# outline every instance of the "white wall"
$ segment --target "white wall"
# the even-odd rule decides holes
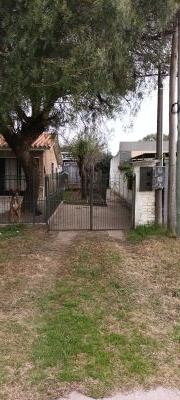
[[[155,191],[140,192],[140,167],[145,167],[149,166],[152,167],[155,165],[155,161],[147,160],[149,161],[141,161],[133,163],[133,171],[136,176],[136,182],[135,205],[135,211],[134,209],[135,217],[135,226],[148,224],[155,222]],[[120,158],[120,151],[116,156],[112,158],[110,168],[110,188],[115,192],[131,206],[133,202],[133,195],[131,190],[128,190],[127,184],[127,180],[125,179],[124,172],[119,170]]]
[[[140,165],[136,166],[135,164],[134,169],[134,170],[136,177],[136,182],[135,213],[135,227],[139,225],[144,225],[155,222],[155,191],[147,191],[141,192],[139,191],[140,185],[140,166],[153,166],[152,164],[150,165],[148,164],[144,165],[143,161]]]
[[[70,163],[66,162],[64,164],[64,168],[63,166],[64,171],[65,171],[69,174],[68,181],[69,184],[75,184],[80,183],[81,179],[80,180],[79,169],[77,163],[73,161],[68,162]]]
[[[119,169],[120,161],[120,153],[118,152],[116,156],[115,156],[111,159],[110,168],[110,182],[112,185],[117,183],[119,181],[120,173]]]
[[[128,190],[127,183],[124,172],[123,172],[119,170],[120,160],[120,153],[119,153],[114,157],[112,158],[110,168],[110,180],[109,185],[112,190],[116,193],[130,205],[132,204],[132,191],[130,190]]]

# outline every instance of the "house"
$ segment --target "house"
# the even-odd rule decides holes
[[[111,183],[114,179],[114,181],[118,180],[119,174],[119,165],[123,163],[124,162],[128,162],[133,159],[151,159],[155,158],[156,154],[156,142],[154,141],[140,141],[136,142],[120,142],[119,149],[119,150],[116,156],[112,158],[111,162],[110,173],[110,177]],[[164,141],[163,146],[163,152],[165,156],[168,156],[169,148],[169,143],[168,141]]]
[[[80,184],[80,180],[79,169],[76,161],[72,156],[69,151],[68,147],[65,147],[61,149],[62,161],[63,165],[62,163],[63,172],[64,171],[68,173],[68,181],[69,185],[71,185],[75,186]]]
[[[134,226],[142,224],[151,223],[155,221],[155,201],[154,176],[154,172],[156,168],[158,160],[156,160],[156,141],[140,141],[138,142],[120,142],[119,151],[116,156],[112,158],[110,169],[110,180],[109,184],[111,189],[120,196],[132,211],[133,215]],[[165,187],[163,191],[163,200],[164,222],[166,222],[167,214],[167,178],[168,174],[167,163],[164,162]],[[169,142],[165,141],[163,144],[163,156],[164,160],[168,160]]]
[[[43,199],[45,194],[44,179],[45,175],[53,174],[62,170],[62,161],[58,139],[57,135],[45,132],[41,134],[38,138],[32,145],[30,150],[34,158],[36,158],[39,165],[40,180],[40,184],[39,197]],[[8,146],[3,136],[0,134],[0,196],[4,196],[9,195],[10,190],[18,189],[18,190],[22,195],[25,190],[26,184],[23,170],[20,164],[12,150]]]

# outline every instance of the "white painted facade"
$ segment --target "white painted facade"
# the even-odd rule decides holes
[[[132,165],[134,174],[136,178],[136,183],[133,191],[128,189],[127,181],[125,177],[123,172],[119,170],[119,165],[125,161],[130,161],[132,157],[142,154],[142,149],[144,145],[144,152],[146,149],[146,144],[148,148],[148,152],[152,151],[151,146],[155,145],[151,143],[150,144],[144,143],[128,143],[127,147],[125,142],[120,144],[120,150],[116,156],[112,158],[110,168],[110,188],[120,196],[127,204],[127,205],[132,207],[134,215],[134,219],[133,217],[135,227],[139,225],[143,225],[155,222],[155,191],[140,191],[140,167],[152,167],[156,165],[156,161],[151,159],[138,161],[133,161]]]
[[[111,161],[110,172],[110,180],[109,184],[111,189],[117,194],[119,194],[120,197],[127,202],[127,205],[131,206],[132,204],[132,190],[129,190],[127,184],[127,180],[125,176],[124,172],[123,172],[119,170],[120,160],[120,152],[118,152],[118,154],[114,157],[113,157]]]
[[[135,228],[139,225],[144,225],[152,223],[156,222],[155,221],[155,192],[154,190],[150,191],[140,191],[140,167],[151,167],[155,166],[155,161],[139,161],[141,162],[134,163],[133,166],[134,173],[136,177],[135,199],[134,210],[135,216],[134,214]]]

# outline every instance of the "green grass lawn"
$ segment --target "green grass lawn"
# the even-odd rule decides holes
[[[111,387],[121,375],[125,379],[135,376],[142,382],[145,377],[153,372],[155,368],[154,358],[151,353],[158,347],[158,341],[143,333],[129,321],[129,315],[133,302],[133,285],[124,286],[115,275],[111,276],[110,271],[119,264],[118,274],[123,273],[121,269],[121,257],[117,251],[112,251],[109,245],[105,250],[104,246],[89,243],[81,246],[79,253],[72,261],[72,272],[70,277],[62,280],[56,286],[55,290],[40,299],[39,305],[42,317],[38,324],[38,331],[39,335],[33,346],[33,360],[37,366],[32,373],[32,381],[36,382],[41,381],[43,373],[47,370],[46,379],[50,368],[55,368],[56,379],[62,382],[81,382],[92,379],[98,385],[92,385],[93,392],[97,395],[101,395],[106,392],[106,387]],[[111,325],[113,319],[115,325],[113,330]]]
[[[47,233],[40,231],[33,231],[23,228],[17,236],[7,237],[2,235],[1,249],[4,258],[0,260],[0,265],[3,278],[2,295],[1,356],[0,365],[1,399],[9,400],[14,393],[22,400],[29,398],[35,399],[57,399],[59,393],[76,388],[93,397],[105,396],[115,390],[132,389],[140,385],[149,386],[158,384],[178,386],[178,357],[179,335],[178,313],[179,301],[178,281],[180,251],[176,241],[165,238],[141,245],[118,244],[112,241],[104,234],[88,234],[80,237],[67,248],[60,245],[56,237],[50,239]],[[173,263],[171,258],[173,253]]]

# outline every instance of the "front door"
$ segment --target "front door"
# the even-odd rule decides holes
[[[0,159],[0,195],[4,195],[5,193],[5,159],[1,158]]]

